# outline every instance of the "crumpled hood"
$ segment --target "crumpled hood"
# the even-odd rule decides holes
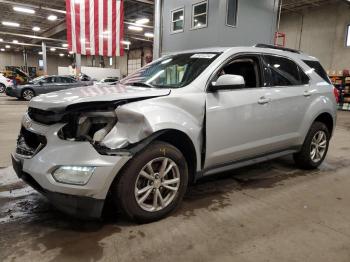
[[[63,109],[70,105],[82,103],[97,102],[110,102],[129,99],[146,98],[165,96],[170,94],[170,89],[165,89],[151,88],[128,86],[120,84],[111,86],[110,85],[100,86],[94,85],[68,89],[41,95],[35,97],[30,101],[29,106],[34,108],[53,111]]]

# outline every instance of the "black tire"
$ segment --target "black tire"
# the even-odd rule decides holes
[[[330,132],[325,124],[321,122],[314,122],[311,127],[302,146],[301,151],[293,155],[295,163],[296,163],[298,167],[309,170],[311,169],[315,169],[321,165],[325,158],[327,154],[329,145],[330,137]],[[326,145],[324,153],[320,160],[314,161],[311,156],[312,147],[311,145],[312,141],[316,134],[321,131],[325,133],[326,139]]]
[[[5,92],[6,86],[4,84],[0,83],[0,93],[4,93]]]
[[[25,101],[29,101],[35,96],[35,92],[31,89],[24,89],[22,92],[22,96],[21,94],[22,99],[27,100]]]
[[[178,207],[186,191],[188,182],[188,169],[186,161],[182,153],[175,147],[164,142],[156,141],[152,143],[139,153],[134,156],[126,165],[120,174],[118,174],[118,179],[113,184],[111,189],[113,201],[116,207],[125,213],[130,219],[140,223],[149,223],[163,218]],[[146,211],[137,203],[136,192],[135,194],[139,173],[151,160],[159,158],[168,158],[174,162],[175,162],[178,168],[180,180],[177,191],[174,195],[173,200],[166,206],[163,209],[155,211]],[[155,197],[153,192],[157,189],[153,189],[152,193],[150,193],[149,197]],[[167,190],[167,189],[160,187],[160,190]]]

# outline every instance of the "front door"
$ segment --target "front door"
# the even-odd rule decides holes
[[[228,74],[241,75],[245,80],[245,87],[240,89],[225,90],[207,93],[206,106],[206,145],[205,168],[207,169],[260,155],[274,150],[274,146],[271,140],[274,132],[272,124],[274,119],[271,113],[271,94],[269,88],[264,88],[265,82],[263,76],[263,72],[260,55],[246,55],[234,58],[220,69],[213,80],[223,74]]]

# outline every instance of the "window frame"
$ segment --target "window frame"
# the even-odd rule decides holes
[[[181,7],[171,10],[171,15],[170,26],[170,30],[171,34],[181,33],[184,32],[185,22],[185,9],[183,5],[182,7]],[[183,24],[182,29],[176,30],[174,30],[174,23],[178,21],[183,21]],[[182,11],[183,17],[183,19],[174,20],[174,13],[178,12],[181,11]]]
[[[236,0],[236,8],[235,23],[234,25],[229,24],[228,21],[228,17],[229,1],[231,0],[226,0],[226,12],[225,25],[229,27],[236,28],[237,28],[238,18],[238,1],[240,0]]]
[[[233,89],[223,90],[224,91],[239,91],[245,89],[251,90],[258,89],[264,89],[269,87],[265,85],[266,81],[265,75],[264,72],[264,61],[262,56],[263,54],[256,52],[242,52],[240,53],[236,53],[227,58],[218,66],[213,70],[210,76],[207,81],[206,85],[205,90],[206,93],[210,93],[213,91],[210,91],[210,86],[213,81],[224,67],[233,61],[242,57],[247,56],[256,56],[259,61],[260,75],[260,82],[263,86],[252,88]]]
[[[265,86],[268,88],[284,88],[302,86],[309,85],[311,80],[310,77],[309,77],[298,63],[292,59],[288,57],[280,55],[268,53],[265,53],[261,54],[263,64],[268,70],[268,84]],[[306,84],[301,83],[297,85],[285,85],[287,86],[273,85],[271,84],[272,80],[272,75],[271,71],[270,66],[268,66],[266,59],[265,61],[265,56],[279,57],[280,58],[288,60],[293,63],[297,66],[299,77],[300,82],[301,80],[301,73],[305,73],[304,74],[308,79],[308,83]]]
[[[208,15],[209,11],[208,0],[203,0],[205,1],[202,1],[192,4],[191,17],[191,30],[195,30],[204,28],[208,27]],[[194,21],[195,17],[204,15],[205,13],[206,18],[206,23],[203,25],[195,27],[194,25]],[[194,15],[194,11],[196,6],[203,5],[201,4],[206,4],[206,12],[204,13],[199,13],[201,14]]]

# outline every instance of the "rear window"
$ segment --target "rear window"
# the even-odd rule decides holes
[[[317,74],[328,83],[331,84],[331,82],[329,78],[328,77],[326,72],[318,61],[304,60],[302,61],[310,67],[310,68],[314,69]]]

